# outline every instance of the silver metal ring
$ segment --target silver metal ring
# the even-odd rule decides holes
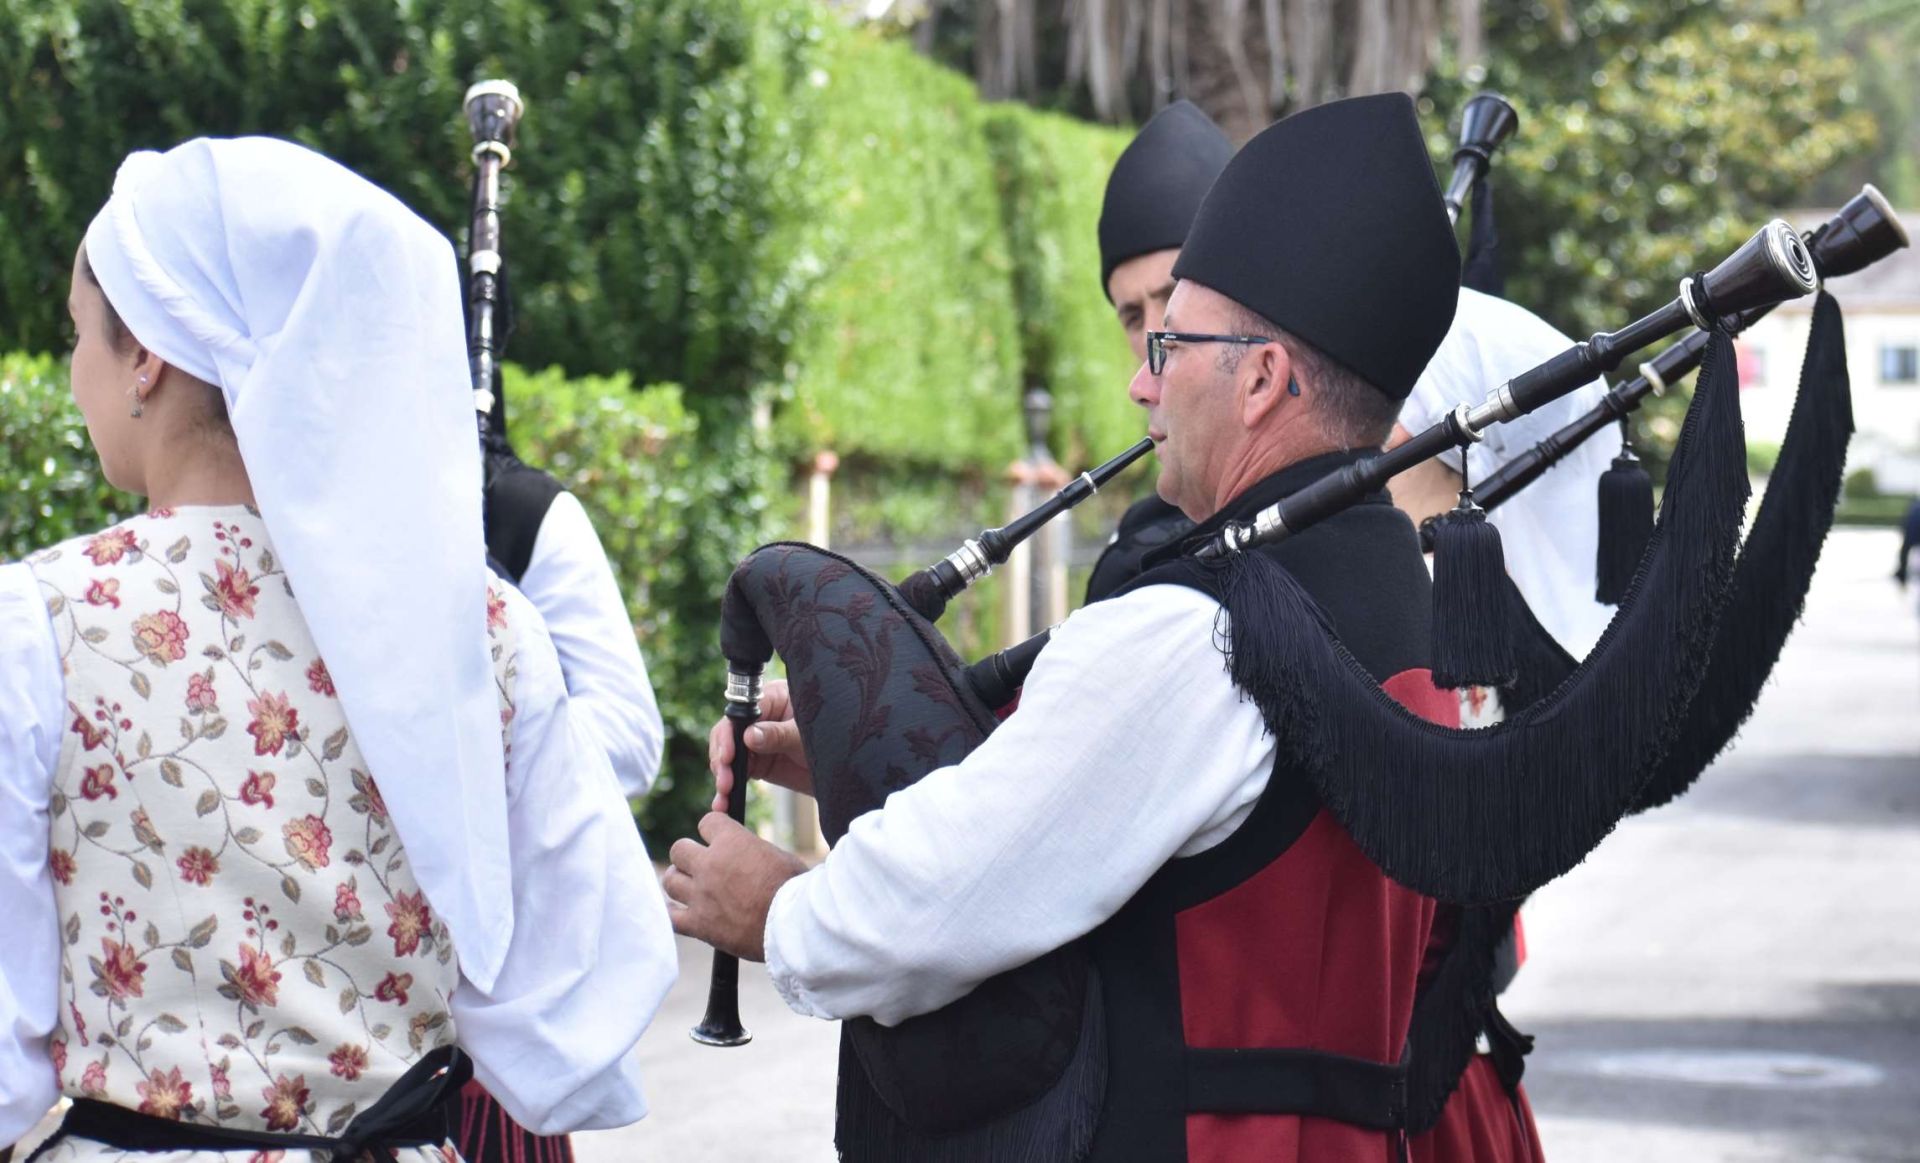
[[[474,400],[475,410],[480,413],[490,414],[493,410],[494,394],[490,389],[484,388],[474,390]]]
[[[490,155],[498,157],[502,168],[509,166],[511,162],[511,150],[504,142],[490,141],[476,143],[472,150],[472,158],[477,165],[483,157]]]
[[[1714,321],[1705,315],[1696,299],[1694,278],[1690,275],[1682,278],[1679,285],[1679,297],[1684,308],[1695,326],[1702,331],[1709,331],[1713,329]]]
[[[969,585],[992,572],[992,566],[977,539],[969,539],[945,559],[960,576],[964,585]]]
[[[502,257],[498,251],[492,250],[476,250],[469,255],[469,269],[473,273],[497,274],[502,267]]]
[[[1820,280],[1810,252],[1801,235],[1782,219],[1773,219],[1766,228],[1768,250],[1775,266],[1782,274],[1790,278],[1806,293],[1811,293],[1818,288]]]
[[[1099,486],[1087,471],[1083,471],[1078,478],[1085,482],[1089,490],[1089,496],[1096,494],[1099,490]]]
[[[728,668],[725,692],[726,702],[758,707],[761,695],[761,673],[756,671],[750,674],[738,672]]]
[[[1475,427],[1472,422],[1473,408],[1464,403],[1457,406],[1451,413],[1457,432],[1463,435],[1471,443],[1481,442],[1484,438],[1479,428]]]

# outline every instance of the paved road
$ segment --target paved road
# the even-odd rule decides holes
[[[1898,541],[1886,533],[1841,530],[1830,541],[1802,624],[1742,738],[1686,798],[1623,826],[1585,865],[1536,895],[1525,914],[1534,955],[1507,999],[1515,1023],[1541,1037],[1527,1075],[1550,1159],[1558,1163],[1664,1160],[1750,1162],[1920,1160],[1920,629],[1910,601],[1886,581]]]
[[[1835,532],[1800,627],[1740,744],[1681,802],[1626,824],[1581,868],[1541,892],[1526,910],[1532,957],[1508,998],[1515,1021],[1541,1038],[1528,1075],[1549,1158],[1558,1163],[1747,1163],[1920,1160],[1920,620],[1887,580],[1896,542],[1885,532]],[[667,1012],[643,1044],[658,1114],[632,1130],[580,1137],[581,1163],[650,1159],[830,1161],[833,1030],[786,1014],[756,971],[747,972],[746,1018],[758,1041],[736,1052],[700,1049],[683,1035],[703,1007],[706,956],[693,951]]]

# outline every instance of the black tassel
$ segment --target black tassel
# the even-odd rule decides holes
[[[1631,809],[1681,732],[1690,705],[1701,686],[1731,583],[1748,487],[1731,341],[1721,333],[1711,343],[1670,470],[1666,508],[1634,584],[1593,652],[1549,697],[1518,710],[1496,726],[1464,732],[1447,730],[1413,716],[1391,699],[1328,630],[1318,607],[1284,568],[1261,552],[1242,553],[1194,566],[1195,581],[1222,602],[1227,667],[1237,687],[1259,706],[1285,765],[1302,772],[1362,851],[1393,879],[1416,891],[1453,903],[1477,904],[1521,898],[1579,863]]]
[[[1775,468],[1739,558],[1730,596],[1712,651],[1710,669],[1677,741],[1643,794],[1636,811],[1666,803],[1688,789],[1745,723],[1800,614],[1839,499],[1848,447],[1854,428],[1843,323],[1837,303],[1823,291],[1816,300],[1798,394]]]
[[[1631,446],[1627,418],[1621,418],[1622,450],[1600,478],[1598,489],[1598,536],[1596,601],[1609,605],[1618,605],[1631,584],[1654,528],[1654,506],[1652,481]]]
[[[1468,492],[1462,492],[1460,504],[1435,523],[1434,536],[1430,667],[1434,684],[1439,687],[1502,686],[1514,681],[1517,669],[1513,629],[1514,612],[1508,608],[1509,580],[1506,573],[1500,533]]]

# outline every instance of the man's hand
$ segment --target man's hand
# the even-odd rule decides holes
[[[745,742],[750,753],[750,777],[809,795],[813,792],[812,778],[790,702],[788,683],[782,679],[766,682],[761,695],[762,718],[746,732]],[[725,814],[733,780],[731,765],[734,757],[733,723],[724,717],[711,728],[709,739],[709,763],[716,782],[713,810]]]
[[[748,961],[763,961],[765,923],[775,894],[784,883],[807,870],[801,859],[759,838],[723,813],[708,813],[698,825],[704,843],[687,837],[675,842],[670,849],[671,867],[661,881],[670,903],[669,913],[675,930]]]

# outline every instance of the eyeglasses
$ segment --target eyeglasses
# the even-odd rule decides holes
[[[1156,376],[1161,375],[1165,367],[1167,346],[1171,344],[1194,343],[1223,343],[1249,345],[1260,345],[1275,342],[1272,338],[1260,336],[1195,333],[1151,330],[1146,333],[1147,341],[1147,362],[1149,372]]]

